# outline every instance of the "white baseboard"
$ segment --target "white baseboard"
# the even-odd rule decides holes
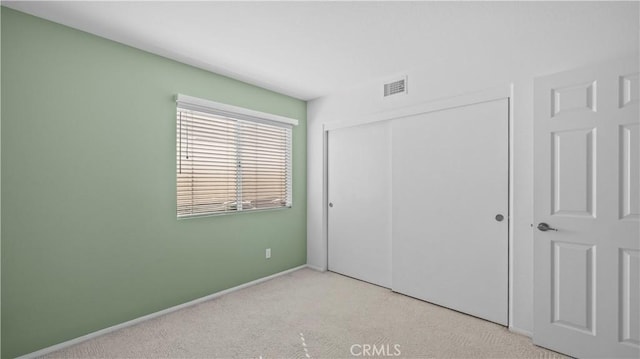
[[[314,270],[321,272],[323,272],[327,271],[327,269],[323,267],[320,267],[312,265],[307,264],[307,267]]]
[[[530,331],[522,329],[515,327],[511,326],[507,329],[512,332],[518,334],[526,336],[530,338],[532,338],[533,334]]]
[[[314,269],[316,268],[306,265],[302,265],[278,273],[249,282],[224,290],[178,305],[156,312],[125,322],[109,327],[48,347],[18,357],[15,359],[30,359],[40,357],[51,353],[83,342],[118,330],[138,324],[142,322],[162,316],[188,307],[208,301],[226,294],[246,288],[275,278],[307,267]]]

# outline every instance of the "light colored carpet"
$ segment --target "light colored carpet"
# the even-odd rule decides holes
[[[301,358],[340,358],[396,356],[403,358],[565,358],[559,354],[534,346],[528,338],[510,332],[504,327],[399,294],[383,288],[330,272],[319,272],[309,269],[302,269],[286,275],[153,320],[120,330],[48,355],[46,358]]]

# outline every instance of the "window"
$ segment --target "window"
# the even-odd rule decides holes
[[[292,175],[291,171],[292,149],[292,126],[297,124],[297,120],[291,119],[182,95],[178,95],[177,116],[177,218],[246,211],[288,207],[292,207]]]

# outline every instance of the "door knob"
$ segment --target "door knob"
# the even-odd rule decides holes
[[[550,227],[547,223],[542,222],[538,224],[537,229],[544,232],[549,231],[558,231],[558,229]]]
[[[331,201],[329,204],[329,207],[333,207],[333,203]]]

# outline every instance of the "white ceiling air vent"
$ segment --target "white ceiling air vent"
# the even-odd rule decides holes
[[[407,78],[406,76],[384,84],[384,97],[387,97],[392,95],[404,93],[406,94],[407,92]]]

